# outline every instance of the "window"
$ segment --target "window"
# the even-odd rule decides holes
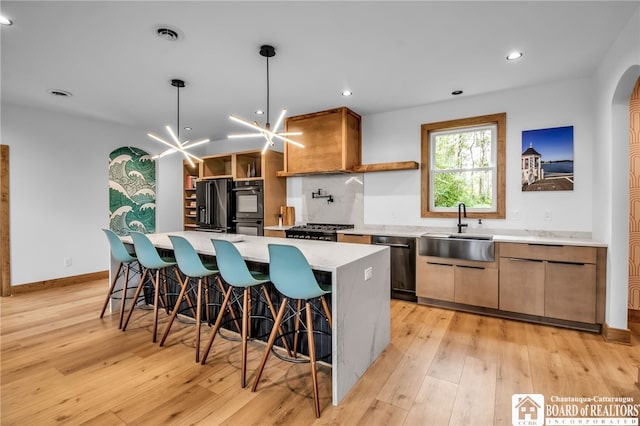
[[[505,218],[505,201],[506,113],[433,123],[421,125],[422,139],[422,164],[421,217],[457,217],[458,203],[465,203],[469,217],[484,218]]]

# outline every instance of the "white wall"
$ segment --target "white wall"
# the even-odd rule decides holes
[[[592,225],[591,208],[592,204],[591,177],[593,139],[593,89],[590,79],[580,79],[478,96],[463,96],[450,101],[363,117],[363,163],[391,162],[412,160],[420,162],[420,124],[503,112],[507,113],[507,149],[506,220],[483,220],[486,228],[576,231],[590,232]],[[575,183],[573,191],[536,192],[522,192],[520,184],[521,132],[526,130],[564,126],[574,125],[574,161]],[[421,219],[420,214],[420,170],[410,171],[370,173],[365,174],[365,223],[434,226],[455,226],[455,219]],[[545,210],[551,210],[552,221],[544,221]]]
[[[140,130],[122,127],[109,122],[2,103],[2,143],[10,146],[10,212],[12,285],[16,285],[106,270],[109,265],[107,240],[100,229],[108,226],[108,154],[119,146],[134,146],[153,152],[159,148]],[[176,155],[162,158],[157,164],[157,231],[179,230],[182,225],[181,159]],[[72,265],[66,268],[62,262],[65,257],[72,257]]]
[[[596,121],[595,132],[598,142],[594,150],[595,160],[594,165],[593,200],[594,222],[593,231],[594,237],[608,244],[606,322],[610,327],[622,329],[627,329],[629,234],[628,230],[629,214],[628,202],[629,198],[628,173],[629,118],[628,101],[635,82],[640,75],[640,8],[638,8],[609,50],[599,67],[595,77],[595,93]]]

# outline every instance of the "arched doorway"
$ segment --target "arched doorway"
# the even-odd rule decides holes
[[[629,319],[638,322],[640,321],[640,78],[638,78],[629,100],[629,289],[628,299]]]

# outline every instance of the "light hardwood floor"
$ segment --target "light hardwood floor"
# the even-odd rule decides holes
[[[1,298],[1,425],[91,424],[96,425],[217,425],[277,424],[282,425],[322,424],[345,425],[511,425],[512,393],[542,393],[545,397],[594,395],[631,397],[640,404],[640,390],[636,384],[640,359],[640,326],[632,324],[632,346],[605,343],[599,335],[427,307],[400,301],[392,300],[392,342],[338,408],[330,405],[330,368],[324,367],[319,371],[322,418],[315,420],[308,364],[296,365],[270,358],[257,393],[240,388],[240,345],[218,338],[205,366],[194,363],[192,325],[176,323],[164,348],[151,343],[151,312],[136,312],[126,333],[117,329],[117,316],[97,318],[108,282],[100,281]],[[251,343],[248,380],[250,384],[263,346]],[[204,346],[210,329],[203,325]]]

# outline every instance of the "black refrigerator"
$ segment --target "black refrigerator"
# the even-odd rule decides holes
[[[196,195],[197,225],[196,230],[233,233],[234,229],[233,220],[235,199],[232,195],[232,178],[221,178],[219,179],[204,180],[196,182]]]

